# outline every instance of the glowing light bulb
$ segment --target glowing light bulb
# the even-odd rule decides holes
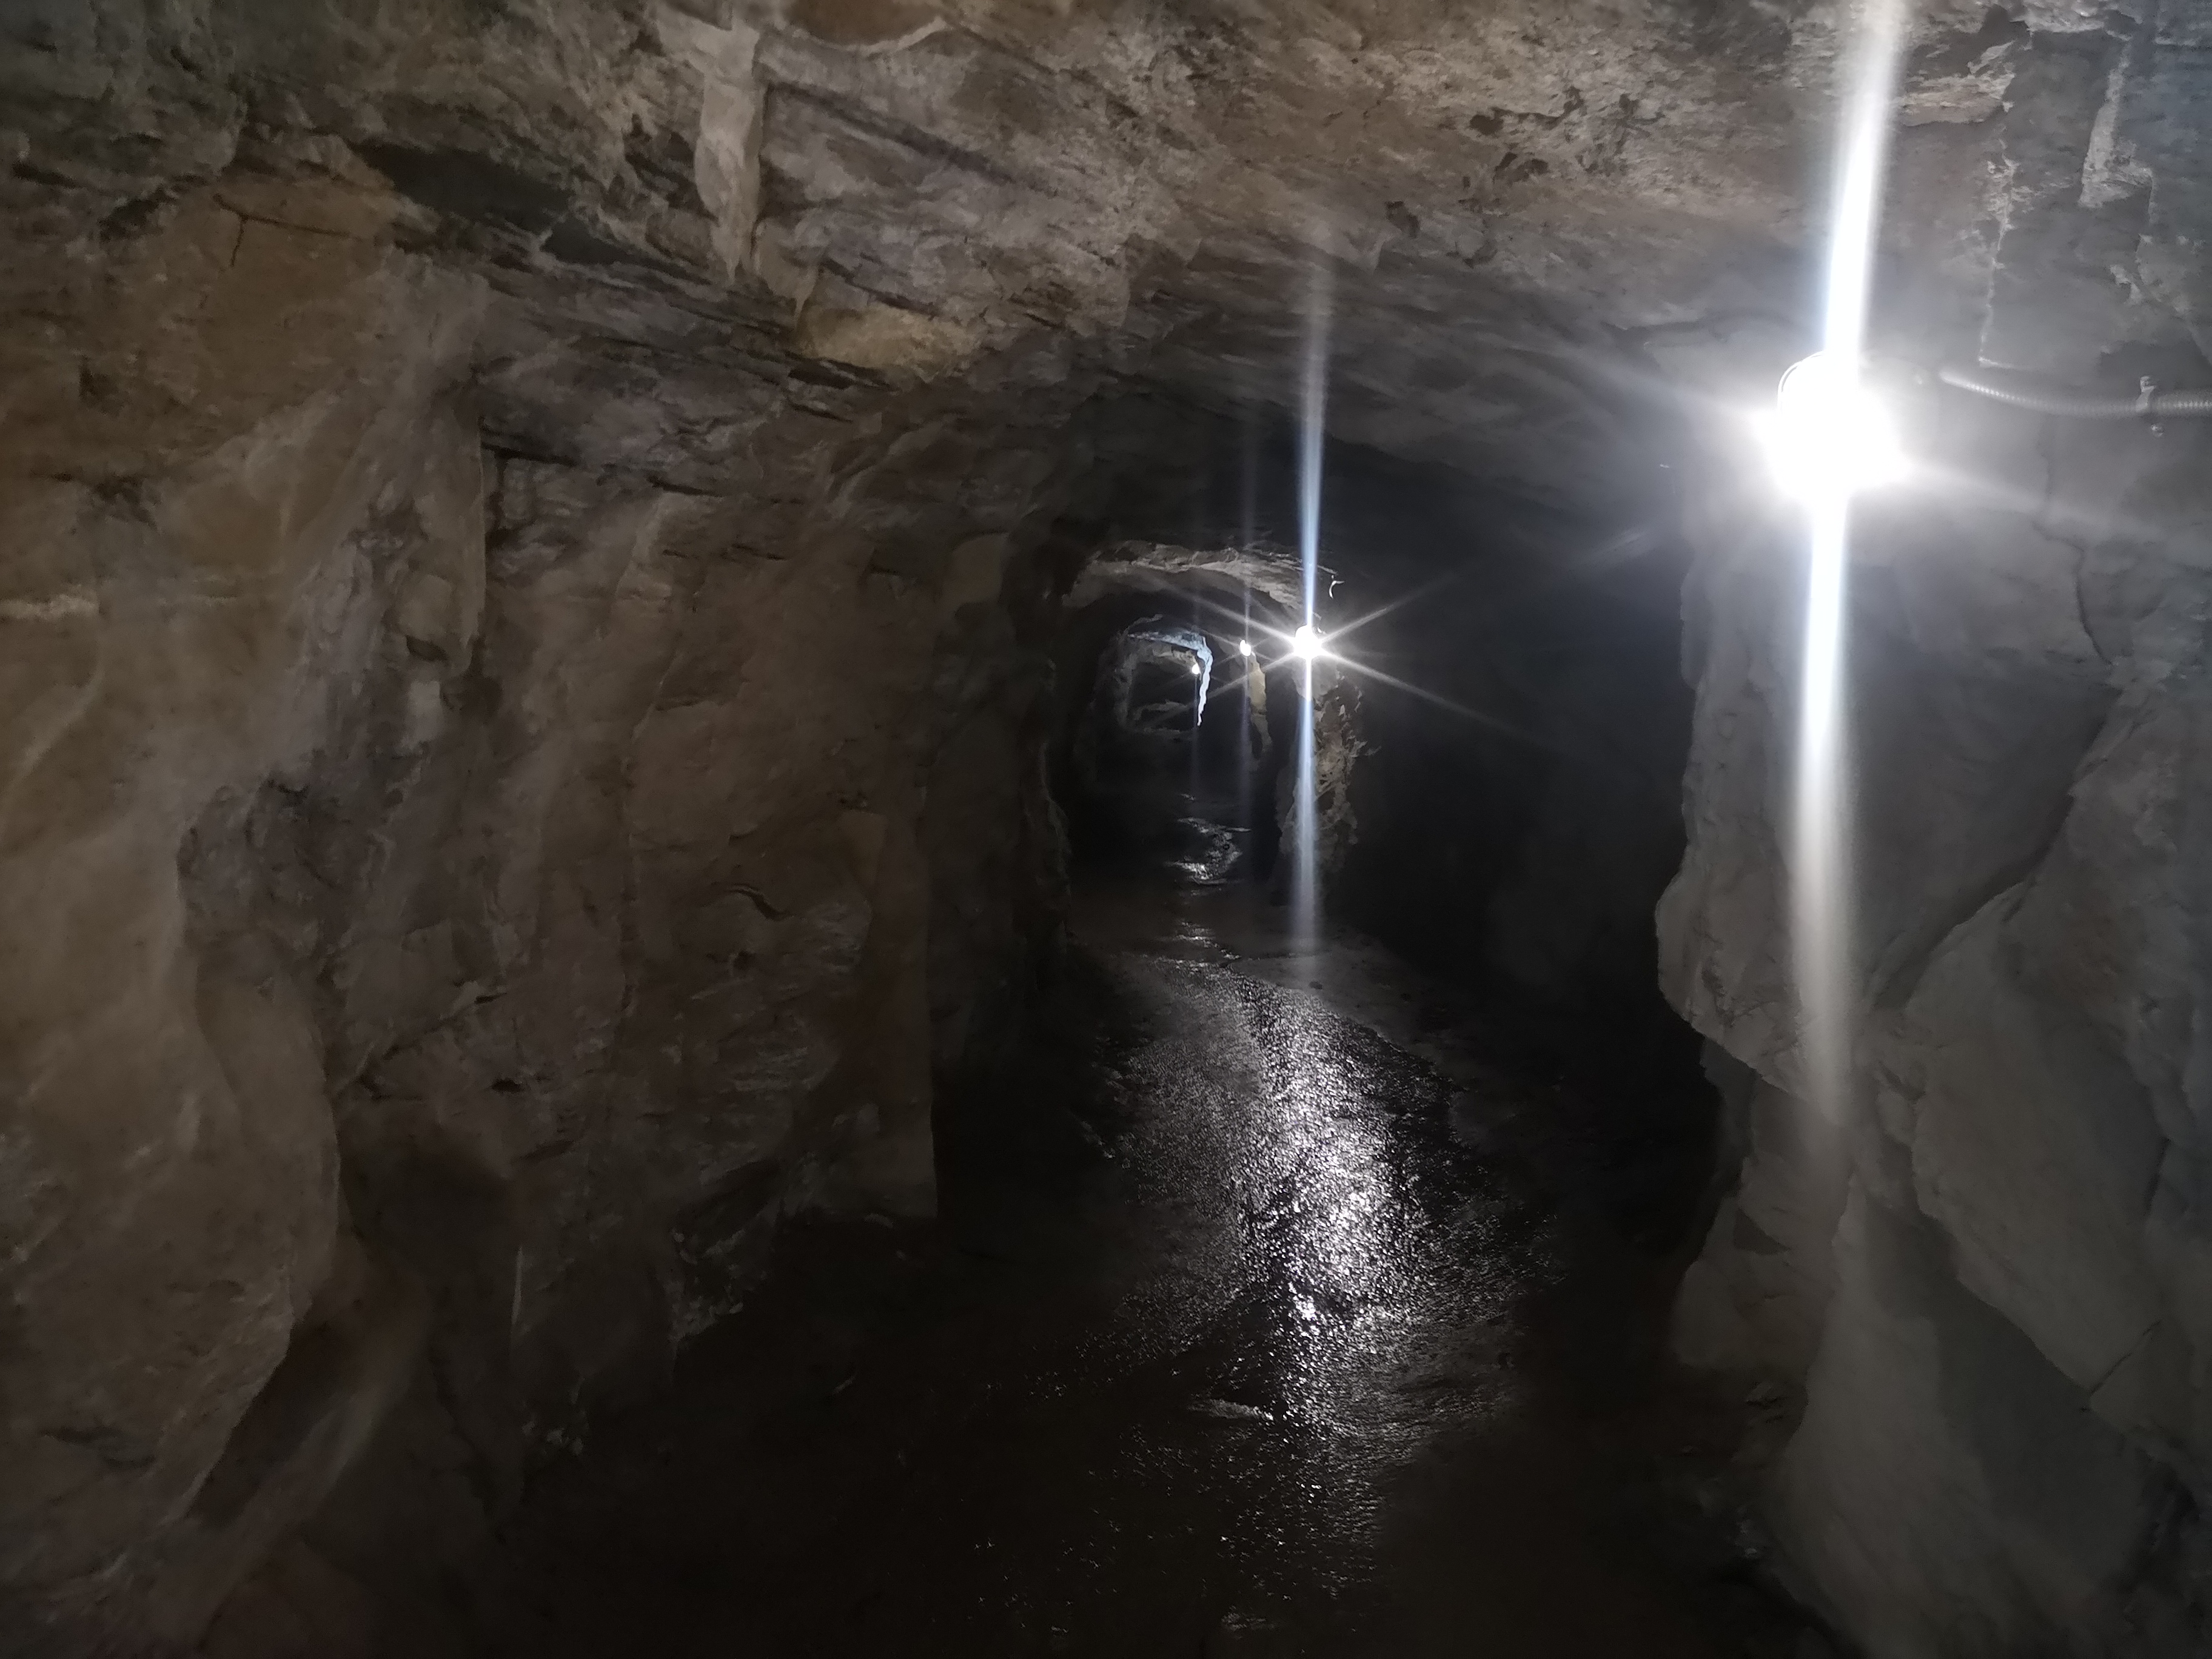
[[[1239,656],[1248,659],[1253,655],[1253,647],[1249,641],[1240,639],[1237,647]]]
[[[1802,360],[1786,371],[1778,386],[1775,408],[1760,421],[1760,433],[1776,481],[1787,494],[1805,502],[1840,500],[1856,491],[1899,480],[1908,467],[1893,415],[1878,394],[1864,383],[1859,363],[1842,355],[1823,350]]]
[[[1324,654],[1324,641],[1310,624],[1301,624],[1294,632],[1291,641],[1293,653],[1309,663]]]
[[[1203,674],[1203,670],[1200,665],[1195,662],[1191,665],[1190,672],[1193,678],[1201,678]]]

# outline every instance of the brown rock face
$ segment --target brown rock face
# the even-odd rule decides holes
[[[319,1501],[410,1378],[428,1328],[439,1413],[501,1485],[572,1430],[580,1404],[642,1378],[721,1305],[781,1206],[820,1202],[927,1209],[933,1009],[949,1052],[990,994],[1024,872],[1000,647],[973,614],[995,599],[999,568],[971,550],[1021,528],[1054,470],[1038,412],[1065,407],[1064,370],[1008,365],[987,399],[790,368],[780,329],[747,353],[745,312],[631,295],[623,339],[590,337],[599,297],[575,280],[398,251],[386,237],[405,204],[350,159],[340,169],[183,184],[123,234],[106,191],[21,179],[11,285],[33,315],[11,363],[5,891],[12,1301],[6,1532],[11,1581],[70,1624],[190,1638],[233,1582]],[[667,414],[690,387],[700,419],[673,435]],[[961,897],[927,927],[934,881]]]
[[[1684,1297],[1689,1357],[1802,1380],[1810,1398],[1775,1502],[1810,1583],[1879,1652],[2010,1651],[2049,1632],[2189,1632],[2207,1411],[2195,856],[2203,475],[2192,436],[2050,443],[2009,416],[1952,432],[1947,458],[2017,496],[1878,525],[1866,610],[1864,1121],[1815,1134],[1796,1123],[1778,823],[1792,627],[1784,561],[1728,489],[1741,459],[1704,393],[1759,396],[1802,343],[1801,270],[1837,20],[1760,6],[855,0],[31,4],[0,27],[0,1647],[196,1643],[226,1596],[330,1571],[287,1538],[336,1486],[455,1554],[598,1403],[651,1386],[677,1346],[731,1305],[776,1218],[799,1206],[927,1211],[932,1087],[999,1032],[1052,943],[1062,848],[1048,784],[1055,631],[1118,580],[1101,546],[1143,545],[1170,589],[1285,593],[1221,516],[1182,529],[1127,483],[1188,461],[1157,407],[1293,409],[1306,340],[1328,331],[1333,440],[1486,492],[1352,574],[1404,590],[1480,543],[1534,592],[1692,539],[1690,853],[1662,915],[1661,971],[1680,1012],[1747,1068],[1745,1176]],[[1893,184],[1887,344],[2087,373],[2115,346],[2200,374],[2193,23],[2034,7],[1919,20]],[[1468,698],[1510,694],[1541,720],[1437,765],[1533,777],[1517,755],[1614,749],[1606,786],[1550,785],[1526,823],[1469,799],[1427,830],[1415,728],[1332,702],[1332,866],[1405,914],[1431,878],[1478,895],[1484,963],[1536,989],[1647,975],[1649,868],[1674,856],[1646,754],[1674,725],[1583,646],[1547,657],[1493,606],[1479,653],[1441,625],[1392,635]],[[1488,826],[1504,878],[1463,877],[1458,823]],[[2064,1480],[2022,1487],[2044,1440],[2064,1445]]]

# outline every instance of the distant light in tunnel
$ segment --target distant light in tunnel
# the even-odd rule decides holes
[[[1194,662],[1191,666],[1190,672],[1193,678],[1202,678],[1204,672],[1202,665],[1197,663]]]
[[[1775,479],[1786,494],[1808,505],[1832,504],[1861,490],[1898,481],[1909,470],[1895,419],[1879,393],[1866,383],[1860,363],[1848,352],[1822,349],[1793,365],[1782,377],[1774,409],[1761,419],[1759,431]]]
[[[1292,652],[1309,664],[1324,654],[1326,642],[1310,624],[1300,624],[1291,636]]]
[[[1239,640],[1237,647],[1240,657],[1249,659],[1254,653],[1254,647],[1249,640]]]

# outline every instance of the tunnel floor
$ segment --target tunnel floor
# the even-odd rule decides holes
[[[1705,1150],[1624,1139],[1622,1105],[1533,1066],[1468,1002],[1349,934],[1304,955],[1287,949],[1280,911],[1196,855],[1171,875],[1096,881],[1078,896],[1073,957],[1019,1054],[942,1112],[943,1220],[933,1226],[867,1218],[787,1226],[765,1280],[738,1315],[690,1350],[665,1401],[599,1431],[586,1455],[540,1479],[510,1540],[497,1646],[531,1655],[1818,1655],[1828,1649],[1765,1584],[1725,1477],[1747,1414],[1654,1366],[1669,1257],[1642,1231],[1674,1228]]]

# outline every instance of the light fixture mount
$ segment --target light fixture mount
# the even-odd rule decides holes
[[[1793,364],[1781,378],[1773,409],[1760,421],[1760,434],[1775,481],[1786,494],[1808,504],[1839,501],[1860,491],[1899,481],[1909,469],[1893,413],[1881,392],[1869,383],[1863,358],[1823,349]]]

